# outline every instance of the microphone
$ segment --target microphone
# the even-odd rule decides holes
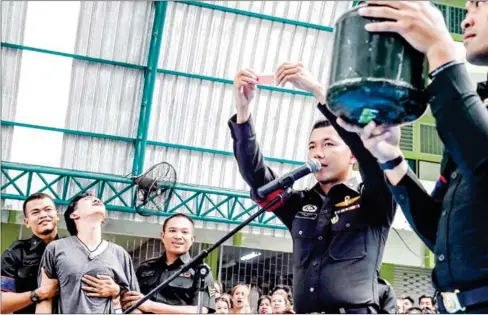
[[[322,164],[316,159],[312,159],[307,161],[304,165],[297,169],[288,173],[281,177],[276,179],[257,189],[256,193],[258,197],[264,199],[270,194],[277,190],[281,189],[285,189],[293,185],[294,182],[311,173],[314,173],[320,170]]]

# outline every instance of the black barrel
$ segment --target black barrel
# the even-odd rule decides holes
[[[368,5],[359,5],[344,13],[338,20],[335,26],[335,32],[334,45],[327,97],[327,103],[330,110],[336,115],[351,123],[362,126],[373,120],[379,124],[395,125],[416,120],[425,112],[427,105],[424,94],[425,80],[425,56],[416,50],[399,35],[395,33],[373,33],[366,31],[364,27],[368,23],[381,20],[361,17],[358,13],[358,9]]]

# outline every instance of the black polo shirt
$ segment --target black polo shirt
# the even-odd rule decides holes
[[[15,241],[2,255],[1,259],[2,263],[1,268],[1,288],[2,292],[12,292],[21,293],[36,290],[38,286],[37,278],[41,259],[47,245],[41,239],[34,235],[29,239]],[[36,304],[32,304],[27,307],[14,313],[24,314],[28,313],[31,314],[35,313]]]
[[[282,206],[274,212],[289,230],[293,241],[293,251],[294,279],[293,284],[294,308],[297,313],[309,313],[316,312],[337,313],[344,309],[369,308],[379,309],[379,299],[377,275],[381,264],[384,248],[395,213],[396,206],[393,201],[382,171],[376,160],[364,146],[357,134],[348,132],[338,126],[332,113],[324,106],[319,105],[319,109],[323,112],[342,138],[348,145],[359,162],[363,183],[359,184],[353,179],[341,184],[335,185],[326,195],[318,184],[310,190],[294,191],[290,199]],[[237,124],[235,115],[229,122],[234,145],[234,151],[241,175],[251,188],[253,193],[260,187],[278,177],[273,170],[264,164],[264,159],[257,143],[252,118],[242,124]]]
[[[186,272],[182,273],[167,286],[158,292],[150,298],[153,301],[170,305],[181,306],[197,306],[198,302],[198,293],[195,279],[195,269],[191,268]],[[141,293],[146,294],[152,290],[171,276],[181,268],[183,264],[188,262],[191,258],[188,253],[179,257],[172,265],[166,265],[166,256],[164,252],[163,255],[158,258],[151,259],[144,262],[137,268],[136,274],[140,287]],[[215,291],[213,288],[213,279],[210,272],[205,280],[206,287],[203,298],[203,306],[207,308],[211,313],[215,312]]]

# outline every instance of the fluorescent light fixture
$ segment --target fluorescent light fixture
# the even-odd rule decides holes
[[[261,255],[261,253],[259,252],[253,252],[251,253],[243,256],[239,259],[242,261],[250,260]]]

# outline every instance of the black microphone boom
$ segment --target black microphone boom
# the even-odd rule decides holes
[[[281,177],[276,179],[257,189],[257,193],[258,197],[265,199],[269,194],[279,189],[285,189],[292,186],[294,182],[311,173],[314,173],[319,171],[321,167],[321,163],[316,159],[312,159],[308,161],[303,165],[299,168],[288,173]]]

